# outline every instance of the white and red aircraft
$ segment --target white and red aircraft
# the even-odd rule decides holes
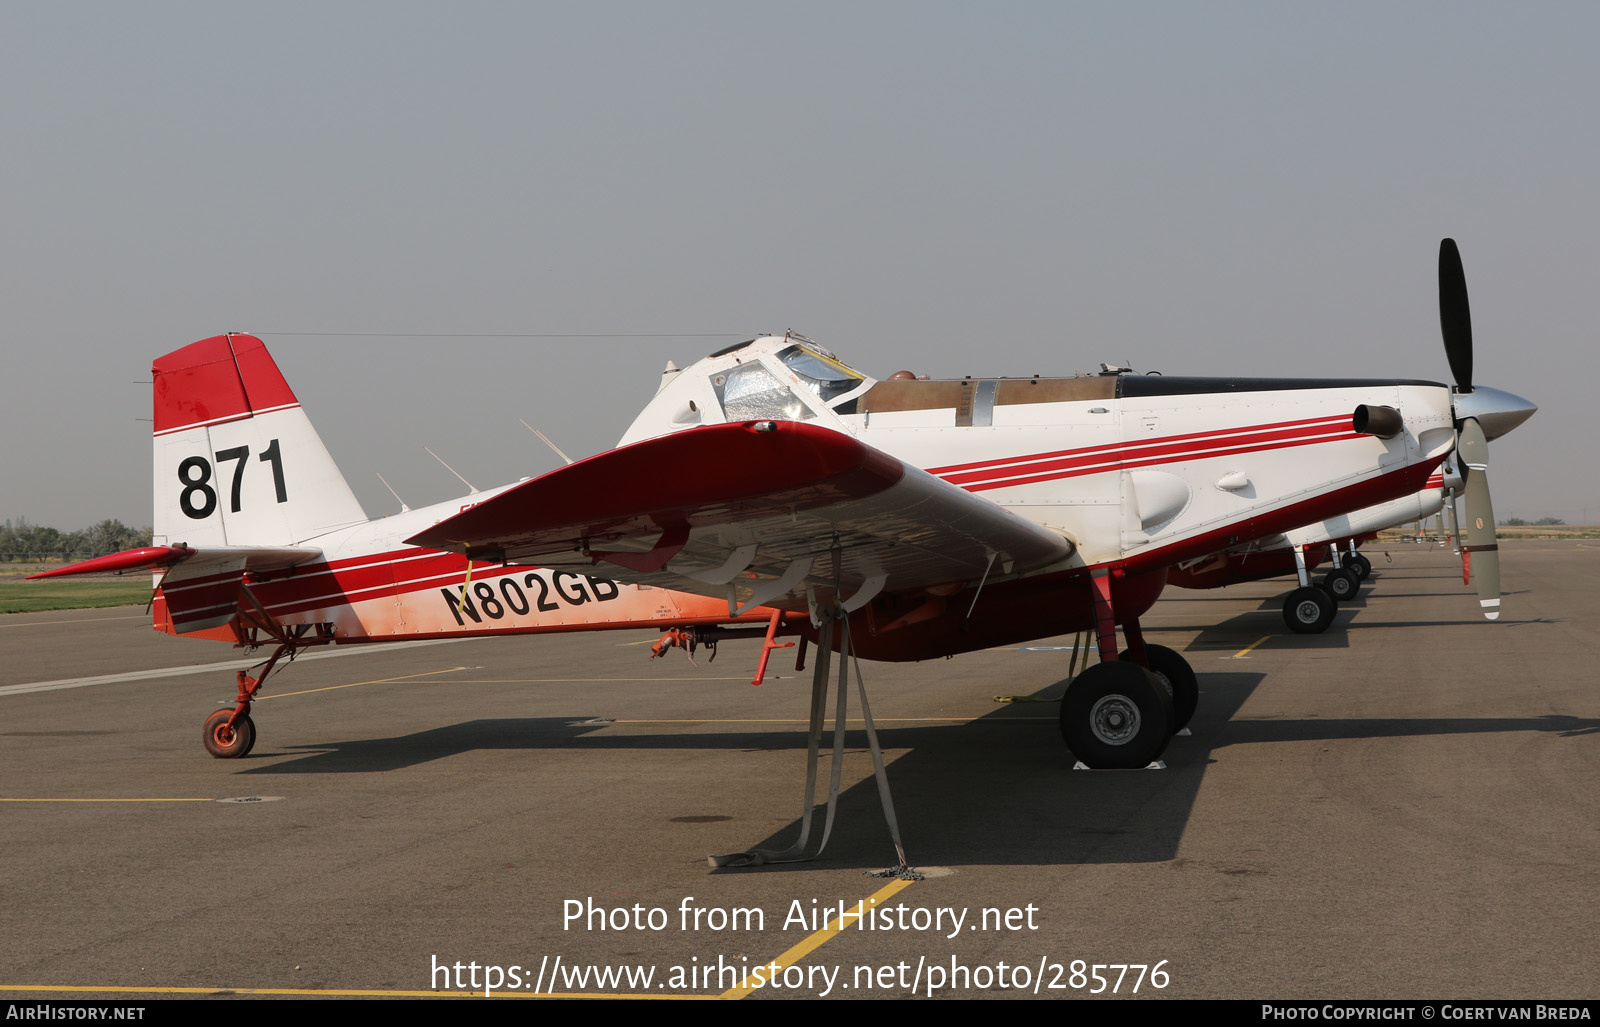
[[[918,660],[1093,628],[1102,660],[1072,681],[1061,709],[1062,732],[1077,758],[1093,767],[1138,767],[1154,761],[1193,711],[1198,692],[1192,670],[1175,651],[1144,643],[1138,626],[1176,565],[1415,494],[1452,451],[1482,451],[1483,423],[1496,435],[1534,410],[1510,393],[1472,388],[1465,288],[1453,242],[1441,250],[1441,310],[1456,389],[1431,381],[1151,377],[1112,373],[1064,378],[925,380],[905,372],[875,381],[797,334],[762,337],[720,350],[682,371],[669,365],[658,391],[616,448],[533,479],[435,507],[368,522],[259,339],[232,334],[201,341],[155,361],[155,545],[52,571],[48,575],[160,568],[154,619],[162,631],[278,646],[259,677],[240,674],[238,704],[206,721],[207,746],[216,756],[241,756],[254,742],[249,703],[278,660],[309,645],[465,635],[668,625],[688,644],[749,620],[742,633],[765,634],[762,663],[781,634],[819,644],[819,675],[831,649],[880,660]],[[1480,566],[1494,561],[1486,482],[1476,509],[1468,477],[1469,514],[1489,526]],[[1498,578],[1479,572],[1481,603],[1490,614],[1498,607]],[[1115,625],[1121,624],[1129,659],[1121,659]]]

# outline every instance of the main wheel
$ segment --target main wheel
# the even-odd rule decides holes
[[[1346,602],[1354,599],[1359,591],[1360,580],[1352,569],[1347,567],[1330,570],[1323,580],[1323,586],[1333,597],[1338,602]]]
[[[1337,611],[1337,606],[1332,596],[1318,585],[1294,589],[1286,598],[1283,605],[1283,615],[1286,625],[1294,632],[1304,634],[1323,633],[1332,622]]]
[[[1061,733],[1074,754],[1084,764],[1095,769],[1139,769],[1161,756],[1174,732],[1174,707],[1168,689],[1153,673],[1134,663],[1121,661],[1097,663],[1078,676],[1069,687],[1060,710]]]
[[[1362,554],[1356,554],[1346,559],[1347,565],[1354,571],[1360,580],[1365,581],[1370,575],[1372,571],[1372,564],[1369,558]]]
[[[1145,645],[1151,671],[1169,686],[1174,708],[1173,733],[1180,731],[1187,726],[1196,711],[1198,702],[1198,688],[1197,677],[1188,662],[1177,652],[1162,645]]]
[[[214,757],[223,759],[240,758],[247,754],[254,747],[255,731],[253,722],[248,715],[243,716],[230,728],[227,723],[234,711],[224,709],[213,713],[205,722],[203,740],[206,749]]]

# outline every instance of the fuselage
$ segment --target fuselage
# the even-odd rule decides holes
[[[802,421],[843,433],[1071,541],[1071,555],[1048,565],[997,566],[981,578],[879,597],[856,614],[870,630],[856,635],[864,657],[916,659],[1073,630],[1094,617],[1090,573],[1110,575],[1118,618],[1137,617],[1155,601],[1170,566],[1416,493],[1453,444],[1449,389],[1436,383],[1392,380],[1217,379],[1105,374],[1061,378],[926,380],[905,373],[874,381],[802,338],[765,337],[718,352],[684,370],[669,369],[658,392],[621,440],[623,446],[701,425],[762,419]],[[206,559],[178,563],[163,578],[156,624],[169,631],[255,641],[264,633],[302,633],[339,642],[728,622],[735,618],[725,595],[619,583],[630,575],[603,562],[557,570],[482,560],[404,543],[423,530],[515,485],[369,522],[258,341],[236,336],[203,342],[157,361],[157,544],[197,543]],[[239,367],[248,396],[271,395],[272,404],[242,400],[202,409],[161,396],[215,395],[214,367]],[[1362,405],[1397,411],[1404,425],[1384,438],[1354,428],[1351,414]],[[313,552],[285,562],[270,546]],[[767,620],[772,610],[741,610],[740,619]],[[237,548],[241,538],[268,549]]]
[[[923,595],[879,597],[858,615],[861,655],[882,659],[919,659],[1082,629],[1094,621],[1090,574],[1109,575],[1118,620],[1140,617],[1158,597],[1170,567],[1312,524],[1335,525],[1358,509],[1399,504],[1418,493],[1454,444],[1449,388],[1430,381],[1206,378],[1103,374],[1058,378],[928,380],[903,372],[883,381],[866,377],[806,340],[791,336],[762,338],[717,353],[682,370],[669,367],[660,389],[618,444],[626,445],[704,424],[762,418],[807,421],[843,432],[1071,540],[1073,556],[1046,567],[998,568],[989,576]],[[1354,429],[1352,414],[1362,405],[1398,411],[1404,427],[1384,438]]]
[[[911,377],[872,381],[803,342],[772,336],[707,358],[669,377],[621,441],[623,445],[705,423],[768,417],[810,421],[837,429],[1073,540],[1077,550],[1071,566],[1148,570],[1417,493],[1454,444],[1449,389],[1440,383],[1406,380],[1201,378],[1107,374],[1060,378],[925,380]],[[1360,405],[1400,410],[1405,429],[1388,440],[1353,430],[1352,413]],[[819,368],[835,376],[819,381]]]

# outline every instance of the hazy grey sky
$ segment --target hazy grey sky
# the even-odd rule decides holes
[[[151,510],[148,368],[153,357],[225,329],[261,333],[371,515],[396,509],[374,472],[381,471],[414,507],[463,491],[421,448],[428,444],[481,488],[551,469],[557,459],[517,422],[521,416],[576,456],[610,447],[651,393],[667,358],[686,364],[726,340],[317,337],[276,333],[746,333],[800,329],[868,373],[1059,374],[1114,360],[1174,373],[1404,376],[1448,380],[1437,322],[1436,255],[1441,236],[1460,240],[1472,296],[1478,379],[1540,403],[1536,418],[1491,448],[1497,513],[1600,518],[1590,422],[1599,363],[1590,315],[1600,204],[1600,4],[672,3],[0,3],[0,287],[4,340],[0,515],[75,529],[106,516],[146,525]]]

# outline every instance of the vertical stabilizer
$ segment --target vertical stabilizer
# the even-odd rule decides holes
[[[343,527],[366,522],[367,517],[260,339],[249,335],[225,334],[197,342],[154,360],[154,540],[156,545],[184,543],[193,546],[292,546]]]

